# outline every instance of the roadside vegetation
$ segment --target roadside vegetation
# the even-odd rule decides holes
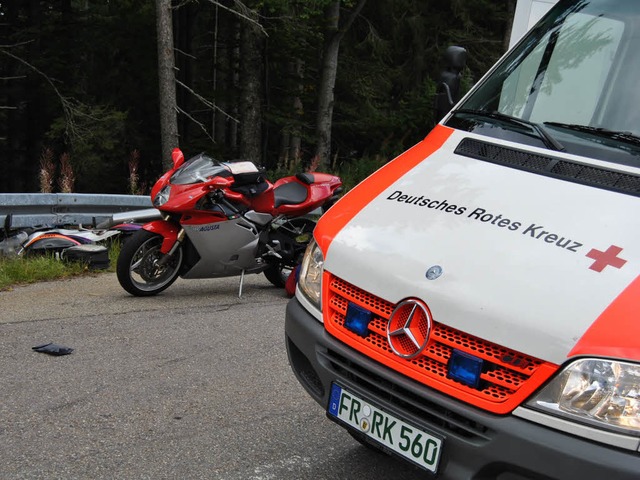
[[[119,242],[113,242],[109,247],[110,268],[100,270],[92,269],[86,264],[82,262],[69,262],[63,261],[53,254],[12,257],[0,256],[0,292],[10,290],[14,287],[44,281],[56,280],[86,275],[91,275],[115,271],[115,264],[120,248]]]

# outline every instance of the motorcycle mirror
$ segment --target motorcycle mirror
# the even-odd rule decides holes
[[[216,188],[225,187],[229,187],[233,182],[234,181],[228,179],[217,177],[216,177],[212,183],[211,187]]]
[[[184,156],[182,152],[179,148],[174,148],[172,152],[172,160],[174,168],[175,169],[179,168],[184,162]]]

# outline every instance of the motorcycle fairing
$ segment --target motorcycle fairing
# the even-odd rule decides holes
[[[142,228],[150,232],[158,234],[163,237],[163,241],[161,249],[161,252],[165,254],[168,253],[177,240],[177,237],[179,230],[176,225],[165,220],[156,220],[143,225]]]
[[[76,246],[81,244],[80,241],[67,235],[56,233],[44,233],[31,238],[24,246],[24,252],[27,254],[31,252],[59,252],[72,246]]]
[[[256,226],[242,217],[238,217],[230,220],[205,224],[183,224],[186,235],[200,255],[200,259],[189,270],[182,272],[181,277],[186,279],[199,278],[212,278],[239,275],[244,271],[248,273],[259,273],[268,266],[256,257],[259,244],[259,232]]]

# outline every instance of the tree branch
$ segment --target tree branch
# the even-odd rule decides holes
[[[210,140],[214,143],[216,143],[215,141],[209,133],[206,128],[205,125],[197,120],[188,113],[178,106],[176,106],[176,108],[177,112],[183,114],[197,125],[200,127],[200,128]]]
[[[18,56],[9,52],[4,48],[0,48],[0,53],[3,53],[26,66],[33,71],[42,76],[54,91],[60,101],[64,116],[66,121],[65,123],[66,127],[65,132],[71,138],[82,138],[83,129],[76,123],[76,119],[80,117],[88,118],[92,120],[99,120],[99,118],[88,114],[83,111],[84,104],[70,97],[64,96],[58,89],[51,78],[35,66]]]
[[[340,37],[344,36],[344,35],[349,29],[363,8],[367,0],[359,0],[359,1],[355,8],[351,12],[349,16],[345,22],[340,29],[340,34],[339,32]]]
[[[0,45],[0,49],[10,48],[27,45],[28,44],[33,42],[35,40],[29,40],[27,41],[21,42],[16,44],[6,45]]]
[[[213,4],[253,24],[258,27],[263,34],[268,37],[267,33],[263,26],[256,20],[255,20],[248,15],[255,14],[252,10],[245,5],[239,0],[234,0],[234,4],[241,10],[247,13],[242,13],[239,11],[226,6],[222,4],[216,0],[207,0],[208,2]]]
[[[183,51],[182,50],[175,47],[174,46],[174,51],[175,51],[183,55],[193,59],[196,60],[197,60],[197,56],[196,58],[195,56]]]
[[[192,94],[205,105],[211,109],[215,110],[221,113],[229,119],[240,125],[240,121],[227,113],[212,102],[203,97],[196,92],[178,79],[175,79],[176,83],[185,89]]]

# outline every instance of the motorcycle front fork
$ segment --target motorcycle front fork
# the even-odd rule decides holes
[[[180,247],[186,235],[184,228],[181,228],[177,235],[176,240],[167,254],[162,257],[158,262],[158,266],[163,267],[169,262],[173,255]]]

